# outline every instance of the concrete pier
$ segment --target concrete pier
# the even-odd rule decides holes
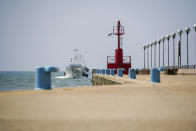
[[[5,131],[12,131],[16,130],[25,131],[37,131],[44,130],[51,131],[58,130],[81,131],[131,131],[129,130],[138,131],[150,131],[154,130],[159,131],[196,131],[196,75],[171,75],[161,74],[160,78],[161,83],[149,83],[150,76],[138,74],[136,79],[129,79],[127,74],[120,78],[115,76],[95,75],[98,79],[103,78],[121,83],[116,85],[110,85],[64,88],[58,88],[51,90],[37,90],[15,91],[10,91],[0,92],[0,130]],[[185,71],[181,71],[181,73],[186,73]]]
[[[112,80],[112,76],[108,76],[107,74],[107,76],[103,75],[95,75],[95,73],[92,77],[92,84],[93,86],[102,85],[113,85],[122,84],[114,79],[116,78],[114,76]]]

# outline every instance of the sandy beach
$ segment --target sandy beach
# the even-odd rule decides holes
[[[149,75],[137,75],[137,79],[131,84],[104,86],[81,87],[63,88],[41,91],[32,90],[24,91],[8,91],[0,92],[0,131],[39,131],[43,130],[52,131],[56,130],[81,131],[109,131],[107,130],[116,131],[128,131],[132,130],[136,131],[145,130],[150,131],[154,130],[159,131],[174,131],[196,131],[196,75],[174,75],[176,76],[161,75],[161,83],[155,84],[149,83]],[[145,83],[138,82],[143,80]],[[125,80],[126,76],[124,76]]]

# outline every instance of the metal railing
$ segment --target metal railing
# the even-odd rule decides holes
[[[196,64],[194,65],[188,65],[187,67],[187,65],[173,66],[162,66],[159,68],[170,69],[196,69]],[[142,68],[145,69],[150,69],[148,68]],[[158,67],[157,66],[157,68],[158,68]]]
[[[194,65],[190,65],[189,58],[190,55],[189,50],[189,34],[191,30],[191,28],[187,27],[183,30],[179,30],[175,33],[170,34],[172,35],[166,35],[165,37],[161,37],[161,38],[155,41],[151,42],[147,44],[143,47],[144,51],[144,69],[148,69],[153,67],[175,68],[182,69],[196,69],[196,62]],[[186,52],[183,62],[184,63],[186,63],[186,65],[181,65],[182,61],[182,52]],[[183,32],[186,36],[186,43],[182,43],[182,38]],[[193,30],[195,34],[195,40],[196,38],[196,24],[193,25]],[[158,47],[158,62],[157,60],[156,47]],[[177,43],[176,44],[175,39],[178,34],[178,38],[179,38]],[[171,64],[170,56],[174,57]],[[162,47],[162,52],[161,54],[160,44]],[[154,52],[153,54],[152,48],[154,47]],[[171,42],[170,44],[170,40],[173,40],[172,44]],[[165,50],[164,49],[165,46],[168,48]],[[166,59],[165,55],[167,53],[167,57]],[[162,59],[162,66],[161,63],[161,57]],[[171,47],[171,43],[172,45],[172,49],[170,49]],[[186,45],[186,49],[181,47],[185,47]],[[173,51],[173,53],[170,53],[170,51]],[[154,61],[153,59],[153,55],[154,53]],[[177,47],[177,52],[175,51],[176,49]],[[153,65],[153,60],[154,62],[154,66]],[[176,64],[176,60],[177,58],[177,62]],[[145,53],[147,53],[147,56],[146,55]],[[193,51],[196,52],[196,50]],[[147,58],[147,62],[146,59],[146,57]],[[150,54],[149,52],[150,49]],[[168,52],[164,52],[166,51]],[[158,67],[157,65],[158,63]],[[157,45],[159,46],[156,46]],[[185,58],[187,59],[184,59]],[[149,64],[150,63],[152,64]]]
[[[110,64],[115,64],[115,56],[107,56],[107,63]],[[123,56],[123,63],[126,64],[131,64],[131,56]]]

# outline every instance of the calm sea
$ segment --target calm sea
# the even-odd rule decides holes
[[[26,72],[10,71],[0,71],[0,91],[5,90],[31,90],[35,88],[35,72],[30,72],[24,71]],[[91,76],[88,77],[90,78],[79,78],[75,79],[65,78],[57,78],[55,77],[63,76],[63,72],[55,72],[57,73],[52,73],[51,79],[52,81],[52,88],[72,87],[83,86],[88,86],[92,85],[91,80]]]

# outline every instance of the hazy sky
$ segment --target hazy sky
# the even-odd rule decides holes
[[[74,49],[76,48],[82,53],[86,60],[87,66],[91,68],[106,68],[106,57],[109,56],[114,55],[114,50],[117,46],[117,41],[116,36],[108,37],[107,35],[112,32],[113,25],[116,25],[119,19],[124,27],[125,25],[125,34],[123,37],[123,43],[124,55],[128,55],[132,56],[132,66],[143,68],[143,51],[142,47],[146,44],[168,34],[175,32],[179,29],[183,29],[187,26],[191,28],[189,45],[190,49],[190,64],[195,64],[196,50],[195,33],[193,30],[193,24],[196,24],[196,0],[0,0],[0,70],[35,70],[35,66],[40,66],[51,65],[56,66],[63,70],[68,63],[68,61],[73,55]],[[183,48],[182,55],[183,55],[182,64],[186,64],[186,36],[184,32],[182,43]],[[178,36],[176,39],[176,43],[179,38]],[[168,48],[165,45],[165,50]]]

